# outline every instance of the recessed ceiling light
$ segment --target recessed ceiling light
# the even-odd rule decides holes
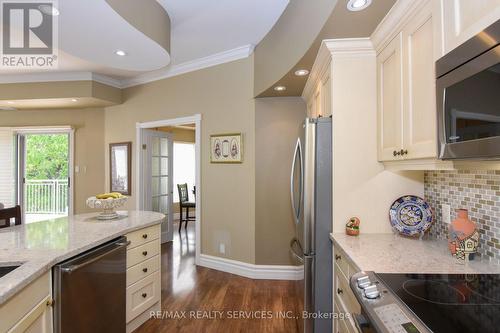
[[[309,71],[305,69],[302,69],[295,71],[295,75],[298,76],[305,76],[309,74]]]
[[[372,0],[349,0],[347,4],[347,9],[351,11],[358,11],[362,10],[366,8],[371,4]]]
[[[77,102],[78,100],[74,98],[70,100],[73,102]]]
[[[115,54],[119,56],[124,56],[128,54],[124,51],[122,50],[121,50],[117,50],[116,49]]]
[[[285,91],[286,89],[286,87],[284,86],[278,86],[274,87],[274,90],[277,91]]]
[[[15,102],[11,101],[7,101],[8,104],[15,104]]]
[[[43,5],[39,5],[38,8],[42,13],[52,16],[57,16],[60,14],[57,8],[54,6],[50,4],[41,4]]]

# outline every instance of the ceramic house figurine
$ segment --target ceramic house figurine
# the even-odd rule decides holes
[[[346,225],[346,234],[351,236],[355,236],[359,235],[360,230],[359,229],[360,222],[359,218],[355,217],[351,217],[353,218],[350,218]]]
[[[465,209],[459,209],[457,212],[457,218],[450,224],[449,231],[449,238],[448,245],[451,253],[459,259],[464,260],[473,258],[473,254],[477,252],[479,241],[479,235],[475,223],[470,220],[468,216],[468,211]]]

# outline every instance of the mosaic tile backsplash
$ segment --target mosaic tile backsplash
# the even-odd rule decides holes
[[[425,171],[424,180],[425,198],[432,208],[435,215],[435,222],[430,231],[431,236],[441,239],[447,239],[448,233],[448,224],[444,223],[442,217],[442,204],[449,204],[451,208],[451,221],[455,219],[457,209],[463,208],[469,210],[469,218],[476,223],[480,236],[479,254],[484,259],[489,259],[492,263],[500,264],[500,171],[486,170],[441,170],[439,171]]]

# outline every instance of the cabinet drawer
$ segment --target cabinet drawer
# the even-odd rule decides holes
[[[143,261],[151,258],[158,254],[159,254],[160,246],[159,240],[155,240],[136,247],[127,251],[127,269]]]
[[[141,262],[127,269],[127,286],[129,286],[152,273],[158,271],[160,266],[160,256],[156,254],[156,256]]]
[[[337,247],[335,247],[334,250],[334,260],[339,269],[340,269],[345,276],[349,276],[348,265],[349,267],[348,261],[343,252]]]
[[[359,331],[356,327],[356,325],[354,322],[353,313],[349,312],[345,307],[345,306],[335,294],[334,301],[334,307],[335,311],[338,315],[336,322],[337,326],[335,328],[335,332],[340,333],[345,333],[343,332],[352,333],[359,333]]]
[[[126,235],[127,239],[130,243],[126,249],[131,249],[151,241],[159,238],[160,232],[160,225],[155,225],[153,226],[134,231]]]
[[[336,288],[334,292],[337,297],[341,299],[346,311],[350,313],[360,313],[361,309],[359,304],[356,299],[351,289],[350,288],[349,284],[342,274],[335,275],[336,283]]]
[[[127,288],[126,295],[126,321],[129,322],[149,308],[157,302],[160,301],[161,290],[160,285],[160,273],[156,272],[144,278]]]
[[[47,272],[23,289],[4,304],[0,306],[0,332],[6,332],[11,328],[30,312],[34,308],[48,295],[50,295],[50,272]]]

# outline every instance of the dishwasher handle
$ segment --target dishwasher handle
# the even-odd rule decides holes
[[[63,273],[67,273],[70,274],[75,271],[86,266],[99,260],[105,256],[113,252],[126,246],[130,245],[131,241],[120,241],[114,244],[118,246],[117,247],[98,256],[94,257],[91,259],[80,264],[73,265],[66,267],[62,267],[61,270]]]

